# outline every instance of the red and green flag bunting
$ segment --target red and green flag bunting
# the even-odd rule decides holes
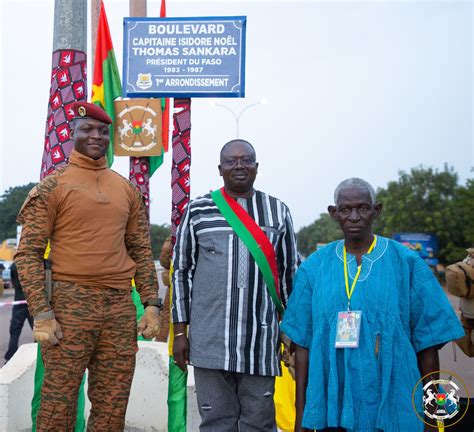
[[[113,149],[115,115],[114,100],[122,95],[122,90],[121,81],[118,69],[106,14],[103,2],[101,2],[101,6],[98,23],[93,80],[91,102],[99,106],[105,110],[112,119],[114,123],[110,128],[110,143],[107,153],[108,167],[112,166],[114,158]]]
[[[41,166],[40,179],[45,177],[56,169],[68,163],[68,158],[74,146],[70,135],[69,123],[74,115],[70,105],[77,101],[85,101],[87,96],[87,65],[85,52],[71,49],[61,49],[53,52],[51,82],[46,123],[44,148]]]
[[[190,182],[191,148],[190,136],[191,130],[191,99],[174,99],[172,154],[172,171],[171,175],[172,199],[172,243],[176,242],[176,232],[190,197]],[[170,322],[170,349],[168,395],[168,432],[186,432],[187,404],[187,372],[182,371],[174,362],[172,354],[173,332],[172,326]]]

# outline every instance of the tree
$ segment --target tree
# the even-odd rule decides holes
[[[463,230],[463,220],[473,220],[472,203],[472,184],[467,188],[458,185],[458,176],[453,169],[445,166],[442,172],[436,169],[420,167],[411,169],[410,173],[400,171],[398,181],[390,181],[386,188],[377,190],[377,200],[383,203],[384,207],[381,216],[374,222],[374,231],[390,238],[395,232],[406,232],[434,234],[438,237],[439,247],[438,257],[442,263],[450,263],[462,259],[465,255],[465,248],[469,246],[469,242],[465,235],[468,230]],[[461,214],[460,209],[461,205],[464,210],[465,214]]]
[[[151,224],[151,243],[153,254],[153,259],[158,261],[162,246],[166,238],[171,234],[171,230],[170,225],[165,224],[161,225]]]
[[[461,187],[455,201],[455,205],[459,212],[462,222],[462,229],[463,233],[466,243],[469,247],[474,247],[474,180],[470,178],[467,182],[465,187]]]
[[[19,211],[29,192],[35,185],[35,183],[30,183],[26,185],[13,187],[4,192],[4,193],[0,198],[0,242],[8,238],[16,238],[16,218]]]
[[[331,218],[329,214],[321,214],[319,218],[314,222],[312,224],[302,228],[297,234],[298,249],[304,256],[308,256],[311,253],[316,250],[317,243],[327,243],[343,237],[342,232],[336,222]]]

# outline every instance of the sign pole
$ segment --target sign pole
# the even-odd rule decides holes
[[[91,64],[94,65],[95,63],[95,52],[97,36],[98,21],[99,17],[101,4],[102,0],[90,0],[91,10],[91,52],[92,50],[91,57]]]

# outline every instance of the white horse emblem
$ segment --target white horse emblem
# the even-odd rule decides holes
[[[120,138],[121,140],[125,137],[129,137],[129,132],[132,132],[132,126],[125,118],[122,123],[125,126],[121,127],[119,125],[118,130],[120,134]]]
[[[451,389],[451,390],[446,396],[447,401],[451,402],[450,403],[449,406],[455,405],[456,406],[458,405],[460,397],[455,395],[456,393],[455,389]]]
[[[436,400],[436,396],[429,388],[426,393],[428,394],[428,397],[424,396],[423,397],[423,403],[425,407],[428,405],[433,406],[431,402]]]
[[[148,118],[146,122],[144,123],[142,127],[144,132],[146,132],[146,136],[148,136],[152,135],[152,138],[154,141],[155,137],[156,126],[152,125],[152,118]]]

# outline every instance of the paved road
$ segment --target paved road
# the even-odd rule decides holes
[[[7,350],[9,341],[9,327],[11,316],[12,306],[4,306],[0,308],[0,366],[2,366],[4,362],[4,356]],[[20,339],[20,344],[29,343],[33,342],[32,333],[27,321],[25,322],[22,333]],[[3,296],[0,300],[0,302],[9,301],[13,301],[14,291],[10,288],[5,290]]]

